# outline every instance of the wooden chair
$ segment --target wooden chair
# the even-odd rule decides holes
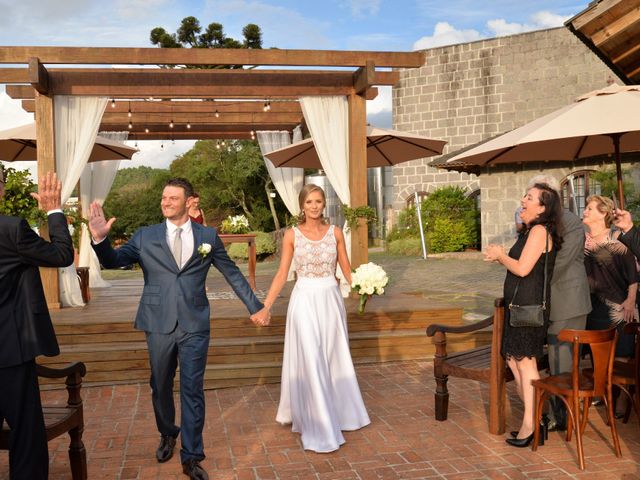
[[[72,475],[72,480],[87,480],[87,470],[86,453],[82,438],[84,428],[83,413],[83,405],[81,395],[82,378],[86,373],[85,365],[80,362],[75,362],[62,369],[51,368],[40,365],[36,366],[38,377],[55,379],[66,378],[66,386],[68,393],[67,406],[47,405],[42,405],[43,411],[47,441],[68,432],[70,437],[69,456]],[[0,431],[0,450],[9,450],[10,431],[6,425]]]
[[[617,335],[615,327],[607,330],[562,330],[558,336],[558,340],[573,343],[573,372],[550,376],[532,381],[535,391],[535,428],[532,451],[537,449],[540,432],[540,423],[542,416],[542,410],[545,400],[554,395],[561,399],[567,408],[569,420],[567,428],[566,440],[570,442],[573,430],[575,430],[580,470],[585,469],[582,438],[588,419],[588,411],[593,397],[603,397],[609,422],[616,456],[622,456],[613,412],[612,387],[611,383]],[[579,354],[580,346],[586,344],[590,345],[593,361],[593,368],[590,375],[580,370]],[[582,411],[579,405],[582,399]]]
[[[640,323],[635,322],[624,325],[624,332],[631,335],[635,335],[636,338],[634,359],[628,362],[617,360],[614,361],[612,376],[612,384],[620,389],[629,399],[623,420],[623,423],[627,423],[633,407],[640,424],[640,393],[638,385],[640,385],[640,362],[637,361],[640,359],[640,343],[638,340],[640,337]]]

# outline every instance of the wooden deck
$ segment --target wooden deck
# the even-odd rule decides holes
[[[51,311],[62,354],[52,358],[40,357],[39,362],[46,365],[57,366],[73,361],[84,361],[87,367],[85,385],[147,382],[150,374],[144,333],[133,329],[133,321],[142,289],[142,280],[115,280],[111,289],[93,289],[91,301],[84,307]],[[287,300],[292,284],[288,284],[272,311],[273,315],[270,327],[257,328],[251,323],[244,305],[238,300],[211,300],[211,340],[205,377],[205,389],[280,382]],[[435,350],[425,331],[430,323],[458,325],[462,322],[462,310],[456,307],[436,304],[412,295],[402,295],[376,297],[368,302],[366,313],[361,316],[356,313],[357,299],[346,299],[351,352],[355,364],[390,361],[433,358]],[[490,341],[490,332],[485,335],[460,338],[455,345],[447,345],[452,351],[471,348]],[[208,286],[210,292],[226,288],[220,282],[215,282]]]

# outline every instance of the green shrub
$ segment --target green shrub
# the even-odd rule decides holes
[[[420,235],[419,230],[419,225],[415,208],[413,207],[408,207],[399,212],[398,223],[392,229],[387,236],[386,241],[388,242],[392,242],[399,239],[412,238],[419,238]]]
[[[251,232],[256,234],[256,255],[259,260],[273,254],[276,252],[276,244],[272,237],[272,235],[264,232]],[[245,243],[232,243],[228,249],[229,256],[233,259],[248,259],[248,245]]]
[[[465,223],[460,220],[453,220],[445,218],[436,219],[433,231],[431,235],[431,253],[455,252],[464,250],[465,246],[471,243],[468,237],[468,232]]]
[[[422,256],[422,247],[420,238],[403,238],[397,239],[387,243],[387,249],[388,253],[395,255],[416,256]]]
[[[37,225],[46,219],[46,214],[38,208],[38,203],[30,194],[37,190],[36,186],[30,179],[30,173],[26,170],[22,171],[11,168],[4,168],[5,182],[5,191],[3,199],[0,202],[0,214],[24,218],[32,227]]]

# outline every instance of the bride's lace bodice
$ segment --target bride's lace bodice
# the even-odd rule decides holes
[[[329,229],[322,239],[316,241],[306,238],[298,228],[294,226],[294,263],[296,272],[299,277],[309,277],[314,278],[331,276],[335,276],[336,271],[337,253],[337,243],[335,238],[333,225],[330,225]]]

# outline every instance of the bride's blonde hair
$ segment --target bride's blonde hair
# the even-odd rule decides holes
[[[306,184],[301,190],[299,194],[299,202],[300,212],[297,218],[299,224],[304,224],[306,221],[306,216],[304,212],[304,204],[308,196],[313,192],[317,191],[321,193],[323,201],[324,206],[326,207],[326,198],[324,190],[320,186],[313,184]],[[323,223],[326,223],[323,213],[321,219]]]

